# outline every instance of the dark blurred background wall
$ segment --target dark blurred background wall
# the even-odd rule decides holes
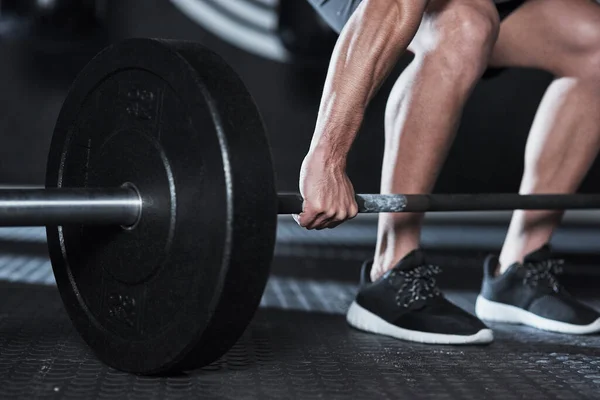
[[[0,0],[0,184],[43,184],[46,154],[56,118],[70,82],[89,59],[104,46],[126,37],[159,37],[199,41],[222,55],[241,75],[259,105],[268,129],[277,170],[279,191],[296,191],[298,171],[312,134],[329,55],[336,37],[314,14],[303,0]],[[436,189],[440,192],[509,192],[518,190],[526,136],[537,106],[546,87],[552,78],[544,72],[527,70],[509,70],[493,80],[482,82],[475,91],[464,112],[462,125]],[[350,158],[349,172],[358,192],[377,192],[383,142],[383,108],[394,79],[411,59],[407,56],[401,62],[370,108],[364,125]],[[596,165],[581,189],[586,192],[597,192],[600,169]]]

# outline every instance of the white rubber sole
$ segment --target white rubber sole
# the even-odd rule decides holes
[[[476,304],[476,314],[481,320],[506,323],[527,325],[538,329],[560,333],[575,334],[587,334],[600,332],[600,318],[588,325],[576,325],[549,319],[542,317],[523,309],[513,306],[488,300],[480,295],[477,299]]]
[[[483,329],[475,334],[466,336],[460,335],[443,334],[415,331],[401,328],[389,323],[378,316],[363,308],[354,301],[348,310],[346,318],[348,323],[355,328],[368,332],[393,337],[402,340],[431,344],[453,344],[457,345],[466,344],[483,344],[493,342],[493,333],[491,329]]]

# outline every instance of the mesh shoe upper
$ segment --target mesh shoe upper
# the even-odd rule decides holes
[[[375,282],[369,283],[368,278],[372,263],[364,263],[362,274],[362,285],[355,301],[362,307],[377,315],[388,322],[400,327],[416,331],[435,333],[459,335],[471,335],[487,328],[479,319],[458,307],[446,299],[437,286],[436,275],[441,272],[440,268],[427,263],[424,254],[421,250],[415,250],[402,259],[396,266]]]
[[[557,321],[578,325],[587,325],[600,318],[600,313],[581,303],[568,293],[560,283],[558,278],[562,270],[562,261],[554,259],[549,245],[546,245],[526,256],[522,264],[517,263],[510,266],[504,274],[495,277],[494,273],[498,263],[497,257],[493,256],[487,259],[484,266],[484,277],[481,295],[488,300],[515,306],[523,309],[545,318]]]

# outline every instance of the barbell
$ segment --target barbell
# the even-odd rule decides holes
[[[275,243],[277,214],[300,213],[303,200],[299,194],[277,194],[269,145],[259,111],[239,76],[219,56],[197,43],[148,39],[128,39],[103,50],[82,70],[71,87],[57,119],[47,162],[46,189],[0,190],[0,226],[45,226],[53,271],[64,306],[77,331],[101,361],[117,369],[139,374],[156,374],[197,368],[209,364],[227,352],[243,333],[257,309],[267,281]],[[535,209],[600,208],[600,195],[534,195],[500,194],[428,195],[356,195],[360,213]]]

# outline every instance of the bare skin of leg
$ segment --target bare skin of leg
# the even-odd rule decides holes
[[[540,68],[552,72],[557,78],[548,88],[539,107],[530,132],[525,153],[525,167],[520,189],[521,194],[572,193],[577,190],[597,155],[600,148],[600,125],[597,120],[600,113],[600,5],[588,0],[529,0],[506,19],[501,25],[500,33],[490,60],[490,65]],[[502,273],[515,262],[522,262],[525,255],[548,243],[563,214],[559,211],[527,211],[519,210],[514,213],[500,257],[500,265],[497,273]]]
[[[418,32],[409,49],[415,54],[415,59],[399,78],[390,95],[386,109],[385,122],[386,139],[382,172],[381,193],[427,193],[431,191],[456,133],[464,104],[484,71],[497,36],[499,23],[496,9],[490,0],[431,0]],[[374,262],[371,273],[371,279],[376,280],[393,267],[409,252],[419,247],[421,228],[422,214],[390,214],[379,215],[378,239]]]

